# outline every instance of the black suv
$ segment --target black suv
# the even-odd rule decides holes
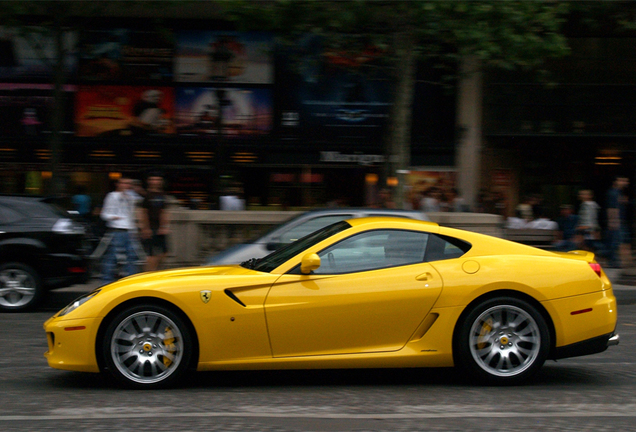
[[[84,229],[71,215],[50,202],[45,197],[0,195],[0,311],[18,311],[33,307],[48,289],[59,288],[87,281],[89,277],[87,250]]]

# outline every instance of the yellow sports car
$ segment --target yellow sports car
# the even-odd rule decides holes
[[[284,369],[430,367],[458,366],[468,377],[490,384],[518,384],[534,375],[546,360],[598,353],[618,343],[616,302],[610,282],[591,253],[582,251],[559,254],[484,235],[408,219],[375,217],[341,221],[315,232],[263,258],[238,265],[188,268],[141,274],[122,279],[79,298],[44,323],[49,349],[45,355],[51,367],[76,371],[107,372],[124,385],[145,389],[175,384],[188,370]]]

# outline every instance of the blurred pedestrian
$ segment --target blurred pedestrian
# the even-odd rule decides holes
[[[577,231],[578,217],[574,212],[573,206],[568,204],[560,205],[560,216],[557,221],[559,229],[559,238],[554,245],[555,250],[560,251],[569,251],[577,249],[577,245],[575,241]]]
[[[78,215],[84,222],[88,223],[90,222],[92,201],[90,196],[86,193],[86,187],[82,185],[78,185],[76,194],[72,196],[71,200],[75,211],[77,211]]]
[[[593,199],[593,192],[590,190],[581,190],[578,195],[581,202],[579,210],[575,241],[578,248],[593,251],[600,249],[600,227],[598,221],[598,212],[601,208]]]
[[[475,211],[479,213],[495,213],[493,198],[493,194],[486,189],[482,188],[479,193],[477,197],[477,201]]]
[[[624,188],[619,198],[620,206],[621,231],[620,237],[621,241],[619,247],[622,268],[631,267],[633,264],[631,245],[631,235],[629,227],[628,216],[629,199]]]
[[[464,198],[459,195],[459,191],[455,188],[451,188],[448,194],[449,211],[456,212],[466,212],[469,210]]]
[[[542,209],[538,207],[537,211],[536,218],[526,224],[526,228],[533,229],[540,229],[551,230],[558,231],[559,227],[557,222],[553,221],[543,214]]]
[[[539,217],[538,215],[546,216],[547,210],[544,204],[544,199],[543,195],[539,194],[531,194],[531,200],[532,212],[535,219]]]
[[[422,198],[420,202],[420,208],[424,213],[433,212],[440,212],[441,210],[439,197],[441,195],[437,187],[433,186],[424,192]]]
[[[126,192],[133,200],[136,206],[140,204],[143,200],[146,193],[142,185],[141,180],[137,179],[131,179],[131,186]]]
[[[529,222],[535,219],[533,212],[533,201],[532,197],[528,196],[524,196],[522,202],[518,204],[515,210],[515,216],[528,222]]]
[[[626,212],[624,200],[621,199],[624,189],[629,185],[629,180],[623,176],[617,176],[607,194],[607,205],[606,209],[607,215],[607,255],[609,267],[620,268],[621,264],[619,255],[619,251],[622,241],[621,236],[623,228],[621,218]]]
[[[123,272],[125,276],[137,273],[136,263],[138,256],[135,250],[132,236],[135,229],[135,205],[133,200],[127,192],[132,187],[132,180],[125,177],[118,179],[116,190],[106,195],[100,216],[106,222],[107,230],[105,236],[106,248],[102,262],[102,281],[108,283],[117,279],[117,253],[125,253],[125,259],[123,267]]]
[[[140,230],[145,253],[147,257],[145,271],[155,271],[159,269],[168,252],[167,237],[170,231],[170,217],[167,200],[164,191],[164,179],[160,174],[156,173],[150,175],[147,180],[147,188],[145,196],[140,206],[139,216]]]

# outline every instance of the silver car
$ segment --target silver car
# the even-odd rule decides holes
[[[236,245],[208,259],[206,265],[238,264],[253,258],[261,258],[278,249],[328,225],[347,219],[374,216],[382,216],[401,217],[427,221],[431,220],[425,214],[419,211],[366,208],[334,208],[332,209],[321,209],[309,211],[291,219],[251,243],[241,244]]]

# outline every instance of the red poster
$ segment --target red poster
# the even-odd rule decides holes
[[[134,136],[174,134],[174,93],[172,88],[164,87],[95,86],[81,86],[77,94],[75,119],[77,136],[84,137],[109,136]]]

